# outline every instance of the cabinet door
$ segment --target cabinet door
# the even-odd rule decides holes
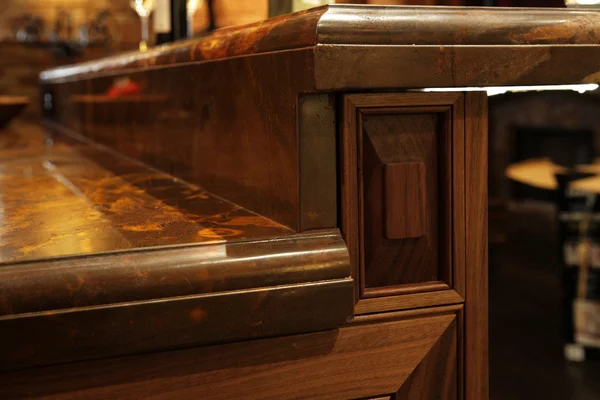
[[[357,313],[395,310],[415,307],[459,303],[463,301],[465,236],[464,227],[464,181],[465,177],[464,140],[464,96],[460,93],[388,93],[384,94],[353,94],[344,97],[344,122],[342,140],[342,228],[351,252],[358,297]],[[369,301],[378,298],[386,300]]]

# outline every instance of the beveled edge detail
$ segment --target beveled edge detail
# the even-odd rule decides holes
[[[371,45],[517,45],[568,44],[600,44],[600,13],[593,10],[567,9],[460,7],[404,6],[377,6],[333,5],[320,18],[317,25],[317,43],[345,45],[358,44]]]

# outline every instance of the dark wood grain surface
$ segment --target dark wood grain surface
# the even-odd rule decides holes
[[[185,42],[44,73],[41,78],[47,104],[46,115],[62,133],[92,141],[208,190],[206,204],[237,205],[235,211],[220,210],[190,212],[194,199],[163,200],[157,187],[147,185],[134,195],[161,199],[182,214],[187,226],[171,233],[180,239],[159,250],[155,241],[168,240],[164,227],[153,236],[142,222],[156,217],[150,211],[124,226],[144,225],[144,233],[116,232],[132,243],[149,243],[131,254],[86,256],[79,273],[63,274],[73,267],[59,260],[37,278],[12,280],[10,305],[21,311],[0,318],[16,345],[2,350],[13,361],[9,368],[34,366],[40,362],[64,362],[335,328],[351,314],[351,291],[355,291],[356,326],[342,327],[333,338],[313,335],[300,358],[293,343],[280,338],[266,351],[264,341],[136,357],[156,364],[128,369],[130,359],[92,361],[60,370],[74,383],[53,383],[54,372],[38,368],[37,384],[23,389],[11,385],[14,395],[100,398],[114,396],[196,397],[211,389],[222,398],[239,397],[248,386],[265,397],[370,398],[393,394],[396,398],[487,399],[487,296],[485,111],[484,94],[392,93],[412,88],[587,83],[600,81],[600,14],[582,10],[531,10],[331,6],[223,31]],[[407,198],[383,187],[399,183],[392,165],[418,162],[426,172],[413,174],[424,190],[422,202],[416,194],[409,214],[425,206],[426,215],[415,229],[385,232],[386,223],[402,220],[388,204]],[[105,204],[117,203],[121,197],[102,187],[98,198],[64,165],[51,161],[78,190],[93,199],[91,207],[114,228]],[[109,99],[107,90],[122,77],[137,83],[140,93],[133,99]],[[218,238],[193,241],[198,226],[218,232]],[[259,219],[252,225],[229,226],[231,216]],[[117,281],[94,292],[108,278],[95,268],[98,261]],[[16,282],[24,282],[30,295],[15,302]],[[452,312],[425,316],[425,309],[440,306],[454,307]],[[40,265],[33,254],[19,265],[30,272]],[[203,261],[200,248],[226,252]],[[55,297],[34,289],[46,283]],[[5,270],[19,278],[16,264]],[[341,227],[350,258],[336,228]],[[91,174],[89,180],[101,182],[103,176]],[[53,332],[40,339],[34,334],[41,331]],[[79,148],[85,159],[99,161]],[[388,182],[382,172],[391,164]],[[108,332],[98,327],[118,324]],[[177,181],[177,188],[193,186]],[[126,373],[115,376],[114,367]]]
[[[231,58],[215,63],[176,65],[166,68],[130,71],[125,76],[139,86],[145,98],[159,101],[125,101],[126,97],[110,97],[105,94],[114,82],[113,76],[55,85],[45,88],[52,96],[55,109],[50,118],[78,134],[110,147],[117,151],[175,176],[200,185],[207,190],[294,230],[335,228],[335,158],[324,156],[323,151],[334,146],[335,132],[334,109],[325,95],[325,102],[312,103],[307,109],[305,100],[298,104],[299,93],[312,91],[312,53],[306,49],[281,53],[271,53],[242,58]],[[317,182],[329,188],[329,194],[314,188]],[[301,126],[312,123],[311,129],[296,130],[299,122]],[[305,200],[305,210],[300,209],[299,199]],[[82,97],[91,100],[81,104]]]
[[[443,155],[438,150],[449,133],[440,130],[441,123],[439,114],[433,113],[416,113],[408,114],[364,115],[362,119],[362,130],[359,134],[362,156],[358,161],[363,174],[359,178],[359,194],[361,198],[362,235],[361,260],[365,273],[365,284],[367,288],[426,282],[442,280],[438,261],[440,253],[439,226],[440,205],[439,170],[447,167],[443,163]],[[423,211],[427,225],[423,224],[422,234],[399,237],[386,235],[386,224],[393,222],[384,208],[386,193],[395,189],[385,186],[385,168],[387,164],[402,162],[423,162],[424,180],[417,185],[411,186],[410,190],[425,194],[425,202],[427,209]],[[394,210],[402,206],[398,203]]]
[[[122,400],[143,398],[156,399],[227,399],[249,397],[259,399],[353,399],[377,398],[386,393],[410,394],[410,399],[437,400],[455,398],[457,383],[457,337],[456,308],[434,308],[394,314],[388,318],[377,315],[338,330],[151,354],[12,372],[0,375],[0,385],[5,396],[11,399],[74,399],[78,398],[93,399],[117,398]]]
[[[98,306],[79,307],[35,313],[16,314],[0,317],[0,329],[2,333],[0,371],[14,370],[40,366],[183,348],[334,329],[344,323],[352,314],[352,298],[353,282],[347,278],[332,280],[263,287],[138,301],[106,304]],[[168,265],[164,266],[177,269],[177,265]]]
[[[464,101],[462,95],[455,93],[424,94],[420,93],[354,94],[345,97],[342,155],[342,231],[349,246],[354,275],[359,281],[359,302],[356,309],[364,312],[381,307],[382,311],[417,303],[430,304],[440,301],[462,301],[462,296],[451,290],[448,294],[443,292],[455,288],[464,289],[463,263],[460,252],[464,247],[453,248],[453,243],[464,242],[463,224],[457,219],[464,215],[459,206],[453,207],[453,195],[461,199],[464,186],[456,186],[464,172],[464,158],[460,150],[464,145]],[[423,191],[426,218],[423,234],[416,237],[386,238],[386,224],[390,222],[385,196],[385,166],[397,163],[422,163],[426,171],[421,187],[415,183],[409,190]],[[399,200],[394,210],[406,203]],[[373,297],[382,299],[365,300]],[[427,295],[418,292],[432,292]]]
[[[487,400],[489,396],[488,326],[488,237],[487,176],[488,164],[487,151],[488,147],[487,124],[487,96],[482,93],[467,93],[465,100],[465,118],[466,204],[466,242],[468,246],[465,262],[466,295],[465,316],[465,363],[466,367],[465,400]]]
[[[365,7],[346,5],[331,6],[319,19],[317,34],[318,44],[361,44],[384,45],[508,45],[557,44],[598,44],[600,40],[600,14],[592,10],[516,8],[453,7],[377,6]]]
[[[558,44],[597,45],[600,38],[600,15],[593,11],[581,10],[536,9],[468,8],[374,6],[366,7],[347,5],[333,5],[292,14],[249,25],[223,29],[204,37],[156,48],[144,53],[128,53],[107,59],[47,71],[42,74],[42,80],[48,83],[109,74],[122,70],[149,68],[168,64],[185,63],[313,46],[317,44],[340,45],[488,45],[521,45]]]
[[[233,240],[243,240],[292,234],[293,231],[268,219],[250,212],[237,205],[215,197],[197,186],[186,184],[168,175],[102,150],[97,147],[56,136],[51,139],[39,125],[16,123],[0,134],[0,184],[2,188],[3,219],[0,223],[0,263],[79,254],[89,254],[145,247],[203,243],[223,243]]]
[[[385,235],[387,239],[398,239],[420,237],[426,232],[427,218],[426,211],[427,207],[426,194],[426,171],[424,162],[401,162],[385,164],[385,179],[384,185],[385,197]]]
[[[300,234],[186,183],[90,143],[77,141],[32,124],[17,123],[0,135],[0,182],[3,204],[0,255],[0,329],[2,333],[0,371],[49,364],[175,348],[330,329],[342,324],[353,314],[353,287],[346,247],[337,229]]]
[[[119,55],[98,60],[46,71],[41,74],[41,78],[45,83],[54,82],[61,82],[88,77],[112,74],[119,71],[146,68],[154,68],[160,66],[220,59],[231,57],[256,54],[282,50],[294,49],[316,45],[316,29],[319,18],[326,11],[328,7],[321,7],[282,16],[247,25],[230,27],[215,31],[209,35],[198,38],[156,47],[145,52],[130,52]]]
[[[473,87],[521,85],[550,85],[600,82],[600,45],[497,45],[425,46],[403,45],[384,46],[374,45],[320,45],[315,48],[315,82],[318,90],[390,88]]]

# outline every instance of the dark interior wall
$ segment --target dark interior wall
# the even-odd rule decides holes
[[[579,162],[600,155],[600,96],[588,93],[581,94],[573,91],[517,92],[489,97],[489,194],[491,198],[509,200],[514,193],[514,186],[504,175],[505,168],[511,163],[531,156],[535,157],[546,156],[553,158],[556,163]],[[531,151],[527,153],[527,149],[538,149],[538,153]],[[540,143],[535,146],[536,135]],[[586,151],[585,146],[592,146]]]

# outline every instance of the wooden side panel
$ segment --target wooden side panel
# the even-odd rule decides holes
[[[414,316],[409,312],[387,322],[383,319],[364,321],[332,331],[168,352],[11,372],[0,376],[0,385],[5,398],[56,399],[96,399],[117,398],[121,400],[146,398],[175,400],[192,398],[213,399],[251,398],[262,399],[360,399],[377,398],[387,393],[409,394],[410,399],[455,399],[457,387],[457,334],[456,311],[440,310],[435,314]]]
[[[341,153],[341,227],[350,252],[359,300],[356,311],[373,312],[414,307],[434,305],[436,301],[443,299],[442,304],[450,304],[454,301],[461,302],[464,291],[464,145],[464,97],[458,93],[391,93],[385,94],[352,94],[344,97],[344,118]]]
[[[487,148],[487,97],[485,93],[473,92],[466,94],[465,109],[465,123],[466,195],[466,242],[469,250],[466,254],[465,345],[465,363],[466,367],[465,396],[466,400],[488,400],[488,266],[487,191]]]

